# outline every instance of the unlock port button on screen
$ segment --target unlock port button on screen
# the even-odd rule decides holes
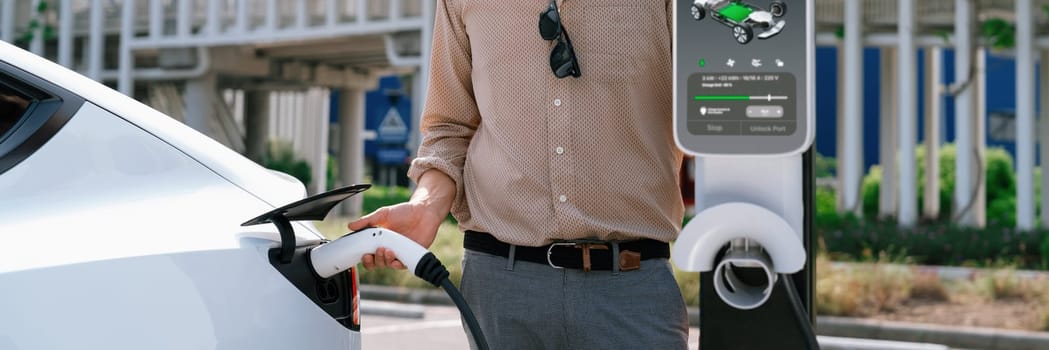
[[[782,106],[748,106],[746,109],[746,116],[749,118],[772,119],[776,119],[784,117],[784,110]]]

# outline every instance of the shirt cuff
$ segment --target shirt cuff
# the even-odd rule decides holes
[[[409,178],[417,184],[424,173],[429,170],[435,170],[440,171],[452,179],[456,186],[456,201],[461,198],[464,191],[464,186],[462,180],[462,167],[457,166],[450,162],[444,159],[436,157],[419,157],[412,161],[407,174]]]

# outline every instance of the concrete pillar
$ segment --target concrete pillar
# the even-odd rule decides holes
[[[104,42],[104,5],[101,0],[91,0],[89,12],[89,34],[87,40],[88,48],[82,52],[84,56],[82,59],[87,68],[87,77],[97,81],[101,81],[101,74],[103,66]],[[5,2],[9,4],[14,2]]]
[[[935,219],[939,217],[940,211],[940,166],[939,162],[941,135],[940,130],[942,113],[942,50],[937,47],[928,47],[925,51],[925,89],[926,94],[925,109],[925,127],[924,131],[925,149],[925,173],[923,203],[923,216],[927,219]]]
[[[44,47],[44,38],[43,23],[39,23],[41,24],[33,32],[29,47],[29,51],[39,56],[43,57],[45,56]],[[36,9],[40,6],[41,0],[31,0],[31,9],[32,13],[36,14]]]
[[[430,64],[429,55],[431,51],[435,10],[435,2],[431,1],[422,1],[422,8],[421,12],[424,23],[421,32],[420,51],[423,57],[420,61],[420,65],[419,70],[413,79],[412,96],[411,126],[409,130],[409,138],[406,146],[411,155],[414,156],[421,141],[421,136],[420,131],[422,110],[425,105],[430,73]],[[413,188],[415,184],[411,184]]]
[[[244,119],[246,128],[245,143],[245,155],[250,159],[257,162],[261,161],[266,150],[269,133],[270,105],[270,95],[269,91],[263,90],[244,90]]]
[[[836,96],[837,105],[836,130],[836,147],[837,153],[836,172],[836,212],[843,213],[850,209],[845,206],[844,195],[844,183],[845,163],[842,159],[844,154],[845,146],[845,106],[844,101],[845,95],[844,88],[845,84],[844,73],[844,50],[843,46],[840,42],[837,46],[837,66],[836,87],[837,91]],[[699,200],[698,193],[696,199]]]
[[[880,157],[879,162],[882,169],[882,178],[879,187],[879,218],[895,217],[897,213],[898,174],[897,147],[898,136],[897,131],[897,98],[896,91],[899,87],[897,83],[897,57],[895,48],[885,47],[880,50],[880,90],[879,94],[881,107],[880,111],[879,150]]]
[[[206,135],[211,135],[211,131],[209,126],[209,122],[214,116],[214,109],[216,94],[216,77],[212,74],[206,74],[202,76],[185,82],[185,89],[183,98],[185,106],[185,110],[184,123],[196,130]]]
[[[987,89],[986,70],[987,53],[984,47],[978,47],[975,64],[976,84],[973,93],[973,113],[972,118],[973,132],[972,137],[975,154],[971,169],[973,184],[976,191],[976,196],[971,209],[975,226],[981,228],[986,226],[986,151],[986,124],[987,108],[986,93]]]
[[[1016,149],[1017,203],[1016,224],[1018,230],[1031,230],[1035,228],[1035,215],[1034,184],[1033,173],[1035,161],[1035,76],[1033,6],[1031,0],[1016,0],[1016,84]]]
[[[1049,50],[1041,50],[1040,69],[1040,83],[1041,89],[1040,100],[1041,102],[1039,127],[1040,157],[1040,162],[1042,171],[1041,178],[1041,215],[1040,226],[1043,228],[1049,228]]]
[[[309,132],[307,141],[309,144],[305,147],[307,159],[311,162],[313,173],[313,180],[311,184],[311,193],[317,194],[327,191],[327,174],[328,164],[330,100],[328,90],[321,88],[312,88],[305,93],[302,99],[302,110],[310,117],[305,130]]]
[[[917,206],[917,176],[915,156],[917,137],[917,56],[915,40],[915,0],[899,0],[898,30],[899,34],[898,60],[897,64],[898,82],[897,99],[898,107],[897,118],[899,150],[899,201],[898,222],[901,227],[911,227],[916,224],[918,215]]]
[[[135,33],[135,27],[134,29],[136,14],[135,5],[136,1],[125,1],[122,5],[121,21],[120,26],[120,37],[118,65],[118,80],[117,85],[118,89],[121,93],[130,97],[134,98],[134,80],[133,76],[135,67],[134,59],[132,50],[129,45],[130,39],[134,37]],[[104,59],[104,55],[100,53],[91,57],[100,61]],[[94,12],[99,10],[92,10],[92,18],[94,23],[96,13]],[[92,5],[102,6],[101,1],[95,1]],[[92,45],[103,45],[100,42]],[[92,23],[92,31],[96,24]],[[94,32],[91,38],[95,39]]]
[[[347,88],[342,90],[339,96],[339,132],[340,136],[339,161],[339,174],[342,186],[362,183],[364,171],[364,142],[362,134],[364,129],[365,97],[365,90],[360,88]],[[362,196],[353,196],[341,206],[340,214],[354,218],[362,215]]]
[[[13,43],[15,38],[15,13],[16,5],[15,1],[0,1],[0,41],[4,41],[9,43]]]
[[[974,226],[976,222],[972,210],[966,208],[972,206],[974,176],[972,170],[974,161],[973,156],[974,145],[973,138],[973,91],[976,84],[972,83],[955,95],[955,129],[957,153],[956,158],[954,200],[953,211],[962,226]],[[968,0],[955,0],[955,11],[955,85],[966,84],[970,76],[973,46],[970,26],[972,21],[971,8]]]
[[[74,22],[75,12],[73,12],[71,0],[59,1],[58,17],[59,15],[58,34],[58,43],[57,62],[61,65],[67,68],[74,69],[73,60]]]
[[[862,197],[860,192],[863,173],[863,149],[862,145],[863,103],[863,4],[859,1],[846,1],[845,6],[844,72],[845,82],[845,91],[844,140],[845,146],[839,157],[839,162],[844,162],[844,172],[838,176],[843,177],[843,203],[847,210],[852,210],[857,216],[862,216]]]

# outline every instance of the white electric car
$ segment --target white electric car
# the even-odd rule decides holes
[[[292,178],[263,168],[205,136],[140,103],[83,76],[6,43],[0,42],[0,349],[360,349],[357,279],[352,268],[331,279],[320,279],[299,264],[306,247],[319,243],[323,237],[310,225],[295,221],[295,261],[278,270],[280,238],[274,225],[241,226],[246,220],[306,196],[303,184]]]

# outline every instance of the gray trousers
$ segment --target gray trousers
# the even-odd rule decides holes
[[[463,260],[463,276],[460,289],[477,318],[492,350],[516,349],[687,349],[688,326],[686,309],[668,261],[664,259],[652,259],[643,261],[639,270],[624,272],[555,269],[547,265],[521,261],[511,261],[502,257],[466,250]]]

